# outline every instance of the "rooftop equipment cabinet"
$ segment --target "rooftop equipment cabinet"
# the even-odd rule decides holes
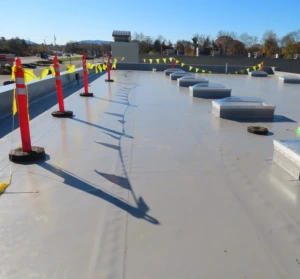
[[[129,31],[122,31],[117,30],[113,31],[112,36],[115,42],[111,42],[112,58],[112,60],[117,57],[124,58],[122,57],[126,58],[122,61],[120,58],[117,63],[138,63],[139,61],[139,43],[135,42],[131,42],[131,32]]]

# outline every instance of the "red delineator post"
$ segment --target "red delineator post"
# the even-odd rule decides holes
[[[264,71],[264,62],[262,62],[262,71]]]
[[[80,93],[80,96],[87,97],[93,97],[93,93],[89,93],[88,90],[88,78],[87,74],[86,59],[86,55],[84,54],[82,55],[83,71],[84,88],[84,93]]]
[[[64,101],[63,96],[62,85],[60,75],[60,71],[57,57],[55,54],[54,61],[54,66],[56,81],[56,85],[57,95],[59,106],[59,110],[60,112],[64,112]]]
[[[21,66],[21,61],[18,57],[16,60],[15,79],[16,77],[16,93],[18,114],[19,120],[20,130],[21,136],[22,146],[12,150],[9,153],[9,159],[14,162],[25,162],[37,160],[45,157],[45,152],[44,148],[33,146],[31,144],[28,108],[27,93],[24,75],[25,77],[24,71]]]
[[[29,123],[28,115],[27,98],[26,87],[24,77],[24,73],[21,68],[21,61],[18,57],[16,60],[16,70],[15,74],[16,80],[16,93],[18,109],[18,112],[20,128],[22,144],[22,151],[25,152],[30,152],[32,151],[30,134]]]
[[[73,113],[72,111],[65,111],[64,106],[63,90],[62,87],[60,72],[57,56],[55,54],[54,61],[54,66],[56,82],[56,88],[58,101],[59,107],[59,111],[52,112],[52,116],[57,117],[70,117],[74,114]]]
[[[174,69],[174,58],[172,56],[172,69]]]
[[[110,76],[110,69],[111,71],[110,67],[110,63],[111,55],[109,52],[107,55],[107,65],[108,79],[104,80],[107,82],[113,82],[115,81],[111,79]]]

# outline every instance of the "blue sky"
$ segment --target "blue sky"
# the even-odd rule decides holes
[[[88,39],[112,40],[112,30],[124,30],[133,32],[141,32],[154,38],[161,35],[175,43],[179,39],[190,40],[195,33],[206,34],[215,39],[219,30],[233,31],[239,34],[247,32],[260,38],[265,30],[274,30],[280,38],[289,32],[300,29],[300,1],[292,0],[281,1],[277,0],[241,1],[235,0],[215,1],[199,0],[180,1],[174,0],[168,1],[148,0],[114,0],[110,1],[92,0],[81,1],[59,0],[44,1],[38,0],[0,0],[1,6],[1,15],[0,36],[7,38],[18,37],[41,43],[45,40],[47,44],[53,42],[53,36],[56,36],[58,44],[64,44],[70,40],[74,41]]]

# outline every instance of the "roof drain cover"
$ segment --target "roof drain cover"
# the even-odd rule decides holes
[[[247,129],[248,132],[251,133],[259,135],[268,135],[268,131],[269,132],[267,128],[258,126],[249,126]]]

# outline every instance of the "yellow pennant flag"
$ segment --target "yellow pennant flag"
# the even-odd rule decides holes
[[[199,70],[199,68],[196,68],[196,74]]]
[[[210,74],[212,74],[212,71],[209,71]]]
[[[190,71],[194,68],[192,66],[189,66],[189,71]]]
[[[144,63],[146,63],[146,59],[143,59]]]
[[[261,70],[262,66],[262,64],[258,64],[258,69]]]
[[[98,68],[101,73],[102,73],[102,69],[101,64],[98,64],[97,68]]]
[[[11,70],[12,69],[11,81],[15,81],[15,76],[16,66],[12,66]]]
[[[67,69],[67,74],[75,72],[75,65],[67,64],[66,67],[68,70]]]
[[[107,68],[106,64],[103,64],[102,66],[103,70],[106,70]]]
[[[156,62],[159,64],[160,59],[156,59]]]
[[[125,58],[126,57],[122,57],[121,61],[123,61]]]
[[[93,69],[95,65],[90,63],[87,63],[86,65],[88,69],[92,70]]]
[[[0,194],[4,193],[4,192],[6,189],[11,183],[12,174],[10,174],[9,181],[7,182],[0,182]]]
[[[169,61],[172,62],[173,58],[169,58]]]
[[[166,58],[164,58],[162,59],[165,64],[166,62]]]
[[[50,65],[49,69],[50,69],[52,76],[53,78],[55,75],[55,71],[53,65]]]
[[[39,79],[43,79],[44,78],[48,75],[49,72],[49,68],[44,68],[46,69],[43,69],[42,73],[40,75]]]
[[[250,69],[251,68],[248,68],[246,69],[249,74]]]
[[[35,79],[38,79],[34,73],[32,69],[24,69],[24,77],[25,83],[27,83]]]
[[[186,64],[183,63],[181,63],[181,67],[182,67]]]
[[[256,66],[253,66],[253,69],[256,70]]]
[[[153,59],[149,59],[150,63],[151,65],[153,60]]]
[[[244,70],[241,70],[241,73],[244,73]]]
[[[16,96],[16,89],[14,89],[13,93],[13,97],[12,112],[13,117],[17,112]]]
[[[179,60],[178,60],[175,61],[177,65],[179,62]]]
[[[205,70],[202,70],[202,73],[205,73]]]

